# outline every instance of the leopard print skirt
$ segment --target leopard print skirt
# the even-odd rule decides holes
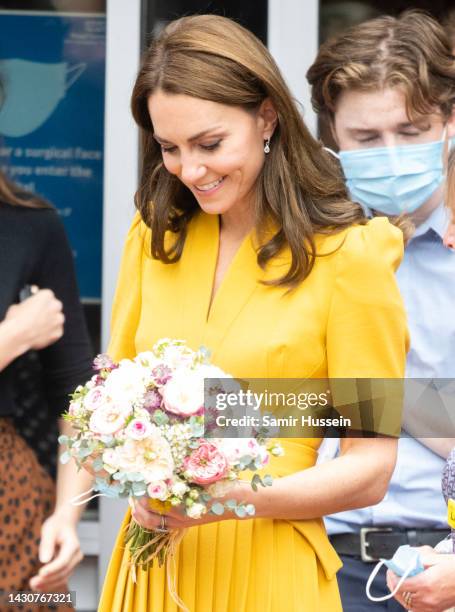
[[[55,486],[50,476],[39,463],[34,452],[16,431],[11,418],[0,418],[0,590],[3,594],[20,591],[30,591],[29,581],[38,571],[41,565],[38,558],[41,526],[44,521],[52,512],[55,501]],[[44,606],[26,604],[9,607],[3,598],[0,607],[1,612],[22,610],[28,612],[43,612],[54,608],[48,604]],[[61,605],[57,609],[61,612],[74,608]],[[66,585],[62,590],[67,591]]]

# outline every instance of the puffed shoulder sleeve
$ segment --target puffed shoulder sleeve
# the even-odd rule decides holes
[[[142,266],[144,251],[147,247],[147,242],[150,238],[149,230],[142,221],[140,215],[136,213],[125,242],[111,315],[111,337],[108,349],[109,355],[116,361],[125,358],[132,358],[136,355],[135,342],[136,331],[139,323],[141,310],[141,302]]]
[[[336,258],[336,273],[328,320],[327,337],[329,378],[400,378],[404,376],[406,355],[409,340],[404,305],[394,276],[403,256],[403,239],[401,231],[384,218],[375,218],[363,226],[355,226],[349,229]]]

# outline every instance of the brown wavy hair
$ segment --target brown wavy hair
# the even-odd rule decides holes
[[[400,87],[405,94],[407,113],[410,119],[431,113],[437,108],[445,120],[451,115],[455,102],[455,59],[452,54],[452,46],[447,33],[437,21],[422,11],[410,10],[397,17],[384,16],[356,25],[337,37],[328,40],[321,46],[315,61],[306,74],[312,89],[312,103],[314,110],[322,117],[332,121],[339,95],[346,90],[372,91],[387,87]]]
[[[452,46],[453,51],[455,48],[455,11],[453,8],[446,17],[443,24]]]
[[[256,186],[256,227],[260,235],[271,220],[276,230],[272,238],[260,246],[256,257],[261,268],[287,246],[291,251],[291,263],[288,271],[272,284],[294,286],[310,273],[316,256],[314,238],[316,232],[334,233],[356,223],[365,223],[364,214],[360,206],[349,201],[343,179],[338,166],[310,134],[275,62],[265,46],[250,32],[230,19],[213,15],[199,15],[181,18],[170,23],[152,43],[145,54],[132,94],[132,113],[142,132],[142,167],[139,187],[134,201],[143,219],[152,230],[151,251],[153,257],[167,263],[177,262],[182,253],[189,222],[199,208],[196,199],[180,180],[168,172],[163,165],[161,149],[153,137],[153,128],[147,106],[148,99],[157,89],[172,94],[182,94],[223,104],[238,106],[250,111],[257,109],[266,98],[270,99],[278,115],[278,122]],[[165,233],[170,230],[176,234],[173,246],[165,248]]]

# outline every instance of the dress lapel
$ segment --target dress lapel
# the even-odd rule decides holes
[[[258,281],[261,273],[256,261],[256,256],[251,233],[245,238],[234,257],[210,306],[210,302],[218,254],[219,240],[219,225],[218,216],[199,213],[191,222],[182,258],[182,282],[184,306],[183,311],[185,337],[192,348],[197,348],[202,344],[208,348],[214,358],[227,332],[258,286]]]

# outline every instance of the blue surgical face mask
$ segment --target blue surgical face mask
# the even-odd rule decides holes
[[[425,203],[444,181],[444,170],[443,155],[446,130],[445,129],[442,138],[438,141],[413,145],[361,149],[350,151],[340,151],[338,156],[344,173],[351,198],[370,210],[372,209],[387,215],[398,215],[404,213],[412,213]]]
[[[19,137],[24,136],[38,129],[52,114],[70,86],[75,82],[85,68],[84,63],[68,68],[67,63],[41,63],[28,61],[20,59],[8,59],[0,62],[0,72],[1,78],[4,83],[4,97],[0,105],[0,133],[9,137]]]
[[[382,559],[375,567],[369,577],[366,587],[366,594],[369,599],[376,602],[388,600],[393,597],[398,591],[406,578],[414,576],[425,570],[420,555],[419,550],[408,545],[403,545],[398,548],[393,556],[391,560]],[[373,581],[383,564],[390,568],[396,575],[401,577],[394,590],[389,595],[378,597],[371,596],[370,589]]]

